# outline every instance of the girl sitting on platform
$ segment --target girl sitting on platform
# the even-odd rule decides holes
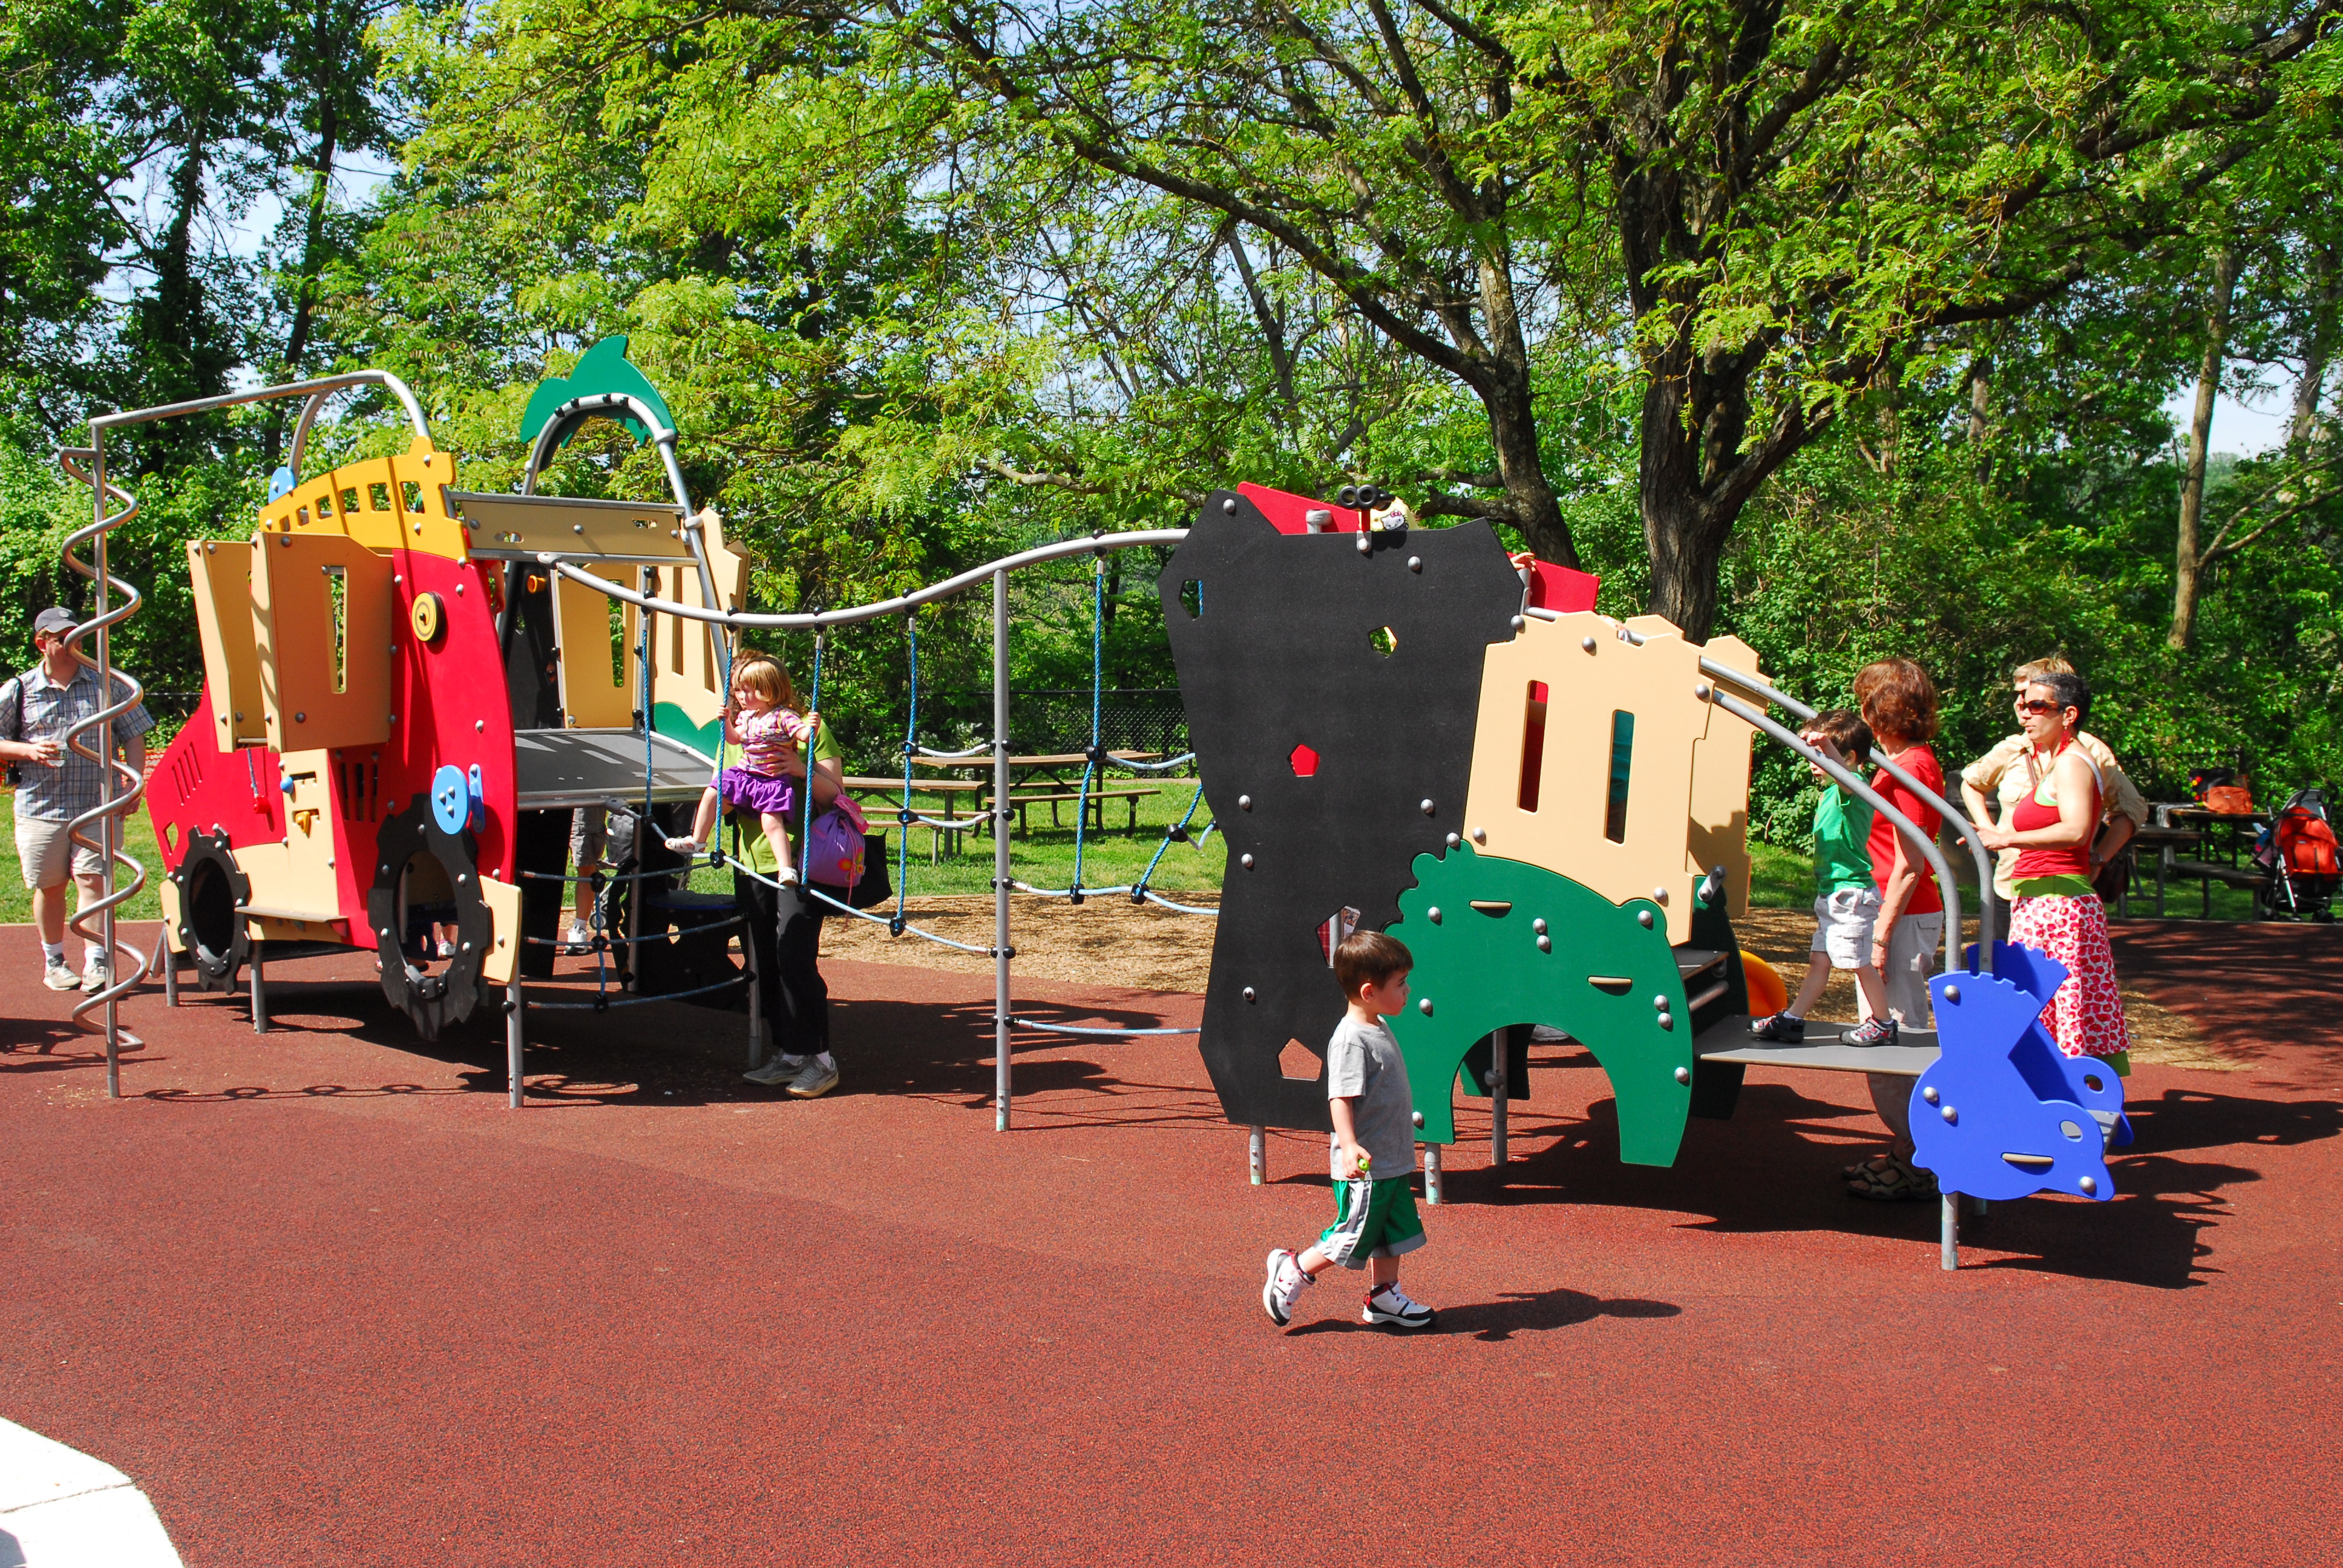
[[[670,851],[696,856],[704,853],[721,803],[756,812],[779,865],[777,879],[787,886],[799,881],[786,828],[799,803],[797,789],[805,771],[798,749],[813,741],[820,724],[819,714],[799,715],[789,708],[795,697],[786,670],[771,657],[752,653],[734,665],[730,698],[724,713],[724,739],[741,748],[742,764],[724,769],[702,795],[691,835],[669,837],[665,845]]]

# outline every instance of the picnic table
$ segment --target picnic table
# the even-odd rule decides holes
[[[2239,865],[2241,854],[2274,816],[2268,812],[2220,813],[2195,802],[2151,803],[2151,823],[2138,830],[2135,842],[2157,849],[2156,878],[2157,915],[2165,915],[2167,883],[2174,878],[2192,878],[2200,881],[2201,917],[2210,918],[2210,886],[2217,881],[2253,891],[2257,917],[2261,913],[2269,878],[2259,865]],[[2188,846],[2200,849],[2200,855],[2184,856],[2177,852]],[[2225,853],[2226,860],[2213,859],[2212,855]]]
[[[1011,782],[1007,806],[1017,814],[1016,837],[1028,834],[1027,809],[1044,803],[1051,807],[1053,828],[1062,826],[1060,813],[1062,804],[1076,803],[1100,833],[1105,833],[1104,812],[1108,800],[1122,800],[1129,808],[1126,834],[1135,835],[1138,801],[1159,793],[1153,787],[1107,788],[1102,777],[1083,790],[1081,779],[1067,777],[1091,761],[1087,752],[1064,752],[1009,757]],[[913,765],[940,770],[991,770],[991,759],[913,757]],[[1140,750],[1110,750],[1105,755],[1113,761],[1143,762],[1161,760],[1161,752]],[[988,799],[984,805],[989,810],[993,803]],[[962,788],[985,788],[980,784]]]
[[[926,825],[930,829],[930,864],[938,863],[943,853],[959,853],[960,833],[987,822],[990,801],[963,801],[962,796],[980,795],[988,787],[981,783],[943,779],[912,779],[910,795],[933,794],[941,798],[940,807],[931,810],[920,807],[905,795],[901,778],[848,776],[842,779],[844,788],[858,794],[881,794],[899,809],[909,809],[950,823],[965,823],[967,827],[941,827],[935,824],[900,824],[907,831],[910,826]],[[872,813],[882,823],[890,813]],[[960,810],[963,803],[975,808],[964,814]]]

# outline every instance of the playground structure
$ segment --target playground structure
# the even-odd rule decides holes
[[[1431,1201],[1441,1201],[1440,1149],[1454,1138],[1452,1085],[1490,1099],[1500,1163],[1508,1100],[1525,1096],[1526,1028],[1554,1026],[1592,1050],[1617,1094],[1623,1160],[1672,1164],[1691,1116],[1729,1117],[1750,1064],[1908,1075],[1923,1161],[1940,1179],[1946,1266],[1955,1263],[1958,1202],[2049,1191],[2107,1199],[2104,1143],[2127,1140],[2118,1087],[2098,1063],[2059,1057],[2036,1017],[2062,976],[2042,956],[1993,940],[1960,959],[1958,886],[1933,841],[1849,769],[1815,752],[1765,710],[1812,711],[1770,686],[1737,639],[1694,645],[1663,619],[1595,615],[1593,579],[1542,563],[1519,570],[1484,523],[1413,530],[1401,506],[1335,504],[1247,485],[1207,496],[1193,528],[1094,536],[1024,551],[896,599],[820,614],[744,611],[749,564],[684,486],[665,405],[610,339],[530,401],[528,465],[518,494],[465,493],[397,378],[368,371],[104,418],[75,461],[97,497],[90,542],[99,667],[136,591],[106,575],[106,538],[136,506],[103,478],[106,428],[273,397],[306,397],[289,456],[252,537],[187,548],[207,674],[202,704],[157,766],[148,801],[166,863],[164,979],[174,1002],[180,956],[215,990],[248,970],[255,1028],[266,1029],[265,960],[333,947],[373,950],[387,998],[428,1039],[504,994],[510,1103],[520,1106],[528,1009],[749,994],[749,1065],[761,1054],[751,943],[729,899],[682,894],[648,832],[635,870],[608,875],[598,902],[594,1000],[531,1002],[523,980],[550,972],[572,808],[593,805],[641,817],[697,797],[719,753],[731,631],[797,628],[817,633],[811,706],[819,706],[822,635],[991,583],[995,680],[993,741],[994,762],[996,1127],[1011,1124],[1012,893],[1167,900],[1146,887],[1083,889],[1060,890],[1028,890],[1009,875],[1008,576],[1022,567],[1138,546],[1177,546],[1160,580],[1202,784],[1230,854],[1200,1045],[1230,1121],[1251,1129],[1254,1181],[1265,1179],[1265,1129],[1327,1127],[1319,1051],[1342,1006],[1326,955],[1351,926],[1387,926],[1416,952],[1415,1009],[1394,1021],[1416,1094]],[[1890,819],[1936,872],[1947,904],[1946,971],[1933,985],[1942,1034],[1886,1050],[1755,1042],[1730,910],[1745,905],[1748,749],[1758,732],[1796,750]],[[619,418],[658,448],[672,495],[655,504],[537,495],[551,452],[593,417]],[[415,427],[409,450],[299,477],[305,437],[327,397],[369,383],[390,390]],[[114,1001],[151,967],[136,954],[115,987],[75,1010],[106,1009],[110,1091],[119,1092]],[[1958,809],[1874,756],[1966,832],[1985,880],[1984,852]],[[854,911],[816,890],[779,890],[936,940],[904,919]],[[114,910],[137,882],[100,903],[110,949]],[[1092,744],[1085,777],[1121,765]],[[104,814],[138,803],[128,777]]]

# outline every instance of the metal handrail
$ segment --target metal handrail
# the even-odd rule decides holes
[[[1976,827],[1942,794],[1922,782],[1875,745],[1869,758],[1956,825],[1973,858],[1979,877],[1980,897],[1980,952],[1985,955],[1985,972],[1991,972],[1991,956],[1996,933],[1996,918],[1991,899],[1986,895],[1993,881],[1993,865]],[[1703,658],[1700,668],[1713,679],[1725,681],[1790,711],[1803,720],[1812,720],[1817,710],[1783,693],[1754,675]],[[1958,921],[1953,921],[1947,938],[1957,947],[1959,939]]]
[[[729,627],[767,629],[811,628],[858,623],[903,612],[954,595],[991,578],[995,573],[1092,552],[1177,544],[1187,537],[1188,529],[1130,530],[1061,541],[1000,558],[912,593],[845,610],[793,614],[761,614],[704,608],[634,592],[574,566],[556,553],[540,552],[538,563],[576,582],[644,610]]]

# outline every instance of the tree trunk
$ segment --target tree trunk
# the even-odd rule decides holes
[[[2302,373],[2295,387],[2288,439],[2298,445],[2308,442],[2313,434],[2333,347],[2338,279],[2334,252],[2321,246],[2312,259],[2313,281],[2308,302],[2309,317],[2301,338]]]
[[[1721,555],[1741,506],[1721,507],[1704,493],[1702,432],[1686,427],[1684,404],[1684,377],[1655,375],[1648,381],[1642,409],[1639,467],[1639,508],[1651,564],[1650,611],[1666,618],[1693,641],[1706,641],[1715,618]]]
[[[329,90],[320,93],[318,136],[310,166],[311,178],[298,281],[285,355],[287,376],[297,380],[306,357],[314,320],[324,257],[325,227],[330,198],[330,184],[338,152],[339,120],[334,96]],[[265,467],[273,471],[278,465],[284,431],[284,413],[281,406],[274,409],[265,432]]]
[[[2201,516],[2211,427],[2221,373],[2239,263],[2235,249],[2226,246],[2216,254],[2206,310],[2206,336],[2190,427],[2188,455],[2180,489],[2173,611],[2167,644],[2175,649],[2186,649],[2192,642],[2204,562],[2201,548]]]
[[[1507,505],[1529,550],[1541,559],[1576,569],[1582,565],[1553,487],[1543,471],[1529,377],[1525,373],[1500,377],[1494,385],[1478,389],[1487,415],[1499,477],[1503,479]]]

